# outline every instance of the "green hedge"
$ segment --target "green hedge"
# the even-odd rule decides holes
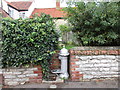
[[[51,55],[53,54],[57,47],[58,41],[58,35],[55,31],[55,25],[52,18],[48,15],[44,14],[40,14],[42,15],[38,17],[38,16],[31,19],[24,19],[26,20],[19,19],[17,20],[3,19],[2,24],[3,29],[2,30],[3,42],[2,46],[3,60],[3,67],[19,67],[24,66],[29,64],[38,65],[42,62],[42,66],[47,68],[46,64],[48,65],[50,58],[51,60]]]

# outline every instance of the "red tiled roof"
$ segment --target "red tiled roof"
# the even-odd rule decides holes
[[[10,17],[8,13],[0,7],[0,12],[2,15],[2,17]]]
[[[28,9],[32,3],[33,2],[27,1],[19,1],[15,2],[7,2],[8,4],[9,5],[18,10],[28,10]]]
[[[31,19],[33,15],[37,13],[39,17],[41,13],[43,13],[51,15],[51,16],[56,18],[57,17],[64,17],[65,15],[66,14],[62,11],[60,10],[63,8],[58,9],[54,8],[43,8],[39,9],[34,9],[34,10],[31,15],[30,17]]]

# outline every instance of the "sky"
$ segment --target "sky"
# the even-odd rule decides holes
[[[48,8],[56,7],[56,0],[35,0],[36,6],[36,7],[41,8],[45,8],[43,7]],[[60,6],[61,4],[61,7],[65,7],[66,5],[66,3],[65,2],[61,2]]]
[[[56,0],[35,0],[35,8],[55,8],[56,6]],[[67,7],[66,1],[71,1],[69,0],[60,0],[61,4],[60,2],[60,7]],[[73,1],[110,1],[108,0],[70,0]],[[31,1],[29,0],[5,0],[10,2],[13,1]],[[109,0],[112,1],[120,1],[120,0]]]
[[[35,8],[51,8],[56,7],[56,0],[35,0]],[[61,0],[61,2],[60,6],[62,7],[66,7],[67,6],[66,1],[67,0]],[[5,0],[10,2],[13,1],[31,1],[29,0]]]

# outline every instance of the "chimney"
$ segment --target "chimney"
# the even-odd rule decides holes
[[[56,9],[60,9],[60,0],[56,0]]]

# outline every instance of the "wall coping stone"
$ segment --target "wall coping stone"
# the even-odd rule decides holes
[[[71,50],[120,50],[120,46],[83,46],[79,47],[75,47],[70,49]]]
[[[115,46],[111,47],[104,46],[100,47],[102,46],[99,47],[96,46],[92,47],[75,47],[69,50],[70,54],[75,55],[120,55],[120,47],[119,46]]]

